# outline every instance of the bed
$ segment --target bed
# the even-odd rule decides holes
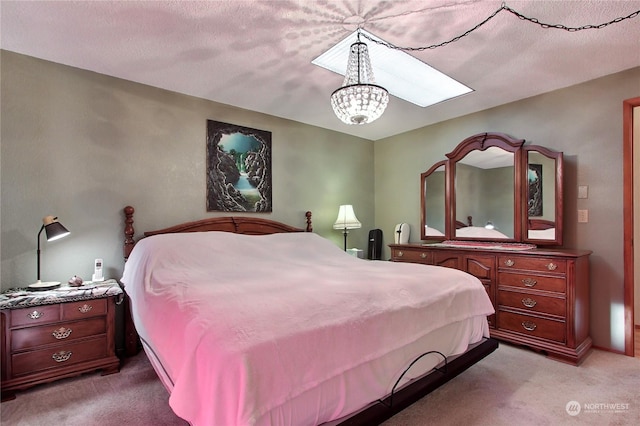
[[[495,312],[482,284],[475,278],[457,270],[433,266],[365,260],[350,256],[331,242],[311,232],[311,215],[308,211],[306,230],[265,219],[249,217],[213,218],[146,233],[144,238],[134,241],[133,207],[125,207],[125,266],[122,281],[130,301],[131,315],[144,350],[170,395],[169,403],[175,413],[194,425],[253,425],[378,424],[494,351],[498,343],[489,337],[487,316]]]
[[[467,216],[467,223],[457,220],[455,221],[456,227],[455,236],[459,238],[501,239],[509,239],[509,237],[498,230],[484,226],[474,226],[472,216]]]
[[[553,221],[541,219],[535,219],[529,218],[527,224],[528,234],[528,238],[530,239],[551,240],[555,240],[556,236],[555,222]]]

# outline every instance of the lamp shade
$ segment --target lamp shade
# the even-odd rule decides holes
[[[352,205],[340,205],[338,215],[336,221],[333,226],[333,229],[356,229],[361,228],[361,224],[355,215]]]
[[[66,236],[70,233],[59,221],[58,223],[57,217],[51,216],[47,216],[43,218],[43,224],[46,235],[47,241],[53,241],[62,238]]]

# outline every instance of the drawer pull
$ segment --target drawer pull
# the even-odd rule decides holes
[[[548,269],[548,270],[552,271],[557,269],[558,266],[552,262],[547,265],[546,265]]]
[[[65,339],[72,333],[72,329],[63,327],[62,327],[57,330],[53,331],[52,336],[56,339],[60,340]]]
[[[534,322],[528,321],[523,321],[522,324],[523,328],[529,331],[533,331],[535,330],[537,326]]]
[[[70,359],[72,352],[70,351],[62,351],[55,353],[52,355],[52,359],[59,363],[64,362]]]
[[[427,257],[427,254],[423,252],[423,253],[420,254],[420,256],[423,260],[424,259]]]
[[[503,263],[507,266],[510,267],[514,265],[516,263],[513,260],[509,259],[508,259]]]
[[[85,304],[81,306],[77,309],[82,313],[87,313],[92,310],[92,306],[90,305]]]
[[[526,278],[521,280],[523,284],[527,287],[532,287],[536,285],[537,283],[538,282],[534,279],[530,278]]]
[[[533,308],[537,303],[534,299],[528,298],[524,298],[526,299],[522,299],[522,301],[523,305],[529,308]]]
[[[40,318],[44,316],[44,312],[40,312],[36,310],[34,310],[34,311],[28,314],[28,317],[35,320]]]
[[[397,255],[399,256],[397,257],[402,257],[404,253],[402,251],[398,251]]]

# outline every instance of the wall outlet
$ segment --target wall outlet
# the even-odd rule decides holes
[[[588,186],[584,185],[580,185],[582,186],[578,186],[578,199],[587,199],[588,197]]]
[[[578,210],[578,223],[588,223],[588,210]]]

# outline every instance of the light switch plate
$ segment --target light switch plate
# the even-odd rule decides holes
[[[588,223],[588,210],[578,210],[578,223]]]
[[[586,185],[580,185],[582,186],[578,186],[578,198],[581,199],[587,199],[588,197],[588,186]]]

